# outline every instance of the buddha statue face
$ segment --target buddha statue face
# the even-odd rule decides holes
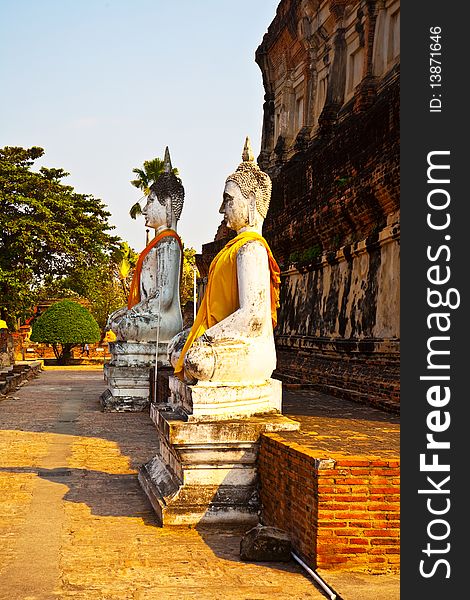
[[[256,210],[255,196],[251,193],[247,199],[243,194],[238,184],[231,180],[228,180],[225,185],[222,204],[219,210],[220,213],[224,214],[226,226],[238,232],[245,227],[255,225],[254,211]]]
[[[145,225],[157,229],[163,226],[168,226],[167,217],[168,210],[167,205],[171,203],[169,198],[162,204],[156,194],[152,189],[147,199],[147,203],[142,210],[142,213],[145,217]]]
[[[227,226],[239,233],[246,228],[261,232],[264,219],[268,210],[271,193],[271,179],[267,174],[261,171],[259,167],[254,161],[254,156],[248,136],[242,154],[242,162],[237,168],[227,179],[225,185],[222,204],[219,211],[225,215],[225,221]]]

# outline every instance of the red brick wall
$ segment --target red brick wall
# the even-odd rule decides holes
[[[275,374],[276,378],[289,382],[303,381],[313,384],[316,390],[340,398],[374,406],[395,414],[400,412],[400,383],[399,376],[400,370],[399,353],[361,352],[339,353],[327,352],[323,355],[311,347],[300,349],[293,346],[289,347],[284,340],[277,339],[277,368]]]
[[[317,459],[313,451],[285,441],[275,434],[268,434],[261,437],[259,461],[260,490],[262,506],[262,522],[285,530],[290,533],[295,551],[313,568],[336,569],[344,568],[379,573],[399,570],[399,460],[380,460],[365,457],[353,458]]]

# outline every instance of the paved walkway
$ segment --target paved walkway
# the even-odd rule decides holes
[[[157,527],[151,507],[137,482],[136,469],[154,455],[155,429],[147,414],[101,413],[98,399],[105,386],[101,370],[81,369],[50,369],[0,402],[0,599],[5,600],[51,600],[57,597],[84,600],[193,600],[322,599],[326,597],[296,564],[257,564],[240,562],[238,555],[240,535],[235,532]],[[333,576],[334,586],[344,600],[382,600],[398,598],[398,577],[372,577],[346,573]]]

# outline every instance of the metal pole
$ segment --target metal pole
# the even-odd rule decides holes
[[[160,286],[159,295],[158,307],[157,324],[157,336],[156,347],[155,360],[154,383],[154,403],[156,403],[157,397],[157,381],[158,363],[159,341],[160,328],[161,316],[161,298],[162,286]]]
[[[331,600],[336,600],[337,596],[320,577],[317,573],[308,567],[295,553],[291,552],[292,557],[304,568],[323,589],[329,596]]]
[[[196,273],[197,269],[196,265],[193,265],[193,318],[195,322],[196,316]]]

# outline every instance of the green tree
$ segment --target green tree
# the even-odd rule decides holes
[[[150,186],[157,181],[164,171],[164,160],[157,157],[143,163],[143,168],[134,168],[133,171],[138,177],[130,182],[135,187],[143,191],[144,195],[147,196],[150,194]],[[139,202],[137,202],[130,208],[130,215],[134,220],[141,212],[141,206]],[[173,168],[172,171],[177,177],[179,173],[177,168]]]
[[[115,249],[111,255],[111,263],[114,277],[121,283],[122,288],[126,301],[128,297],[130,289],[130,283],[132,279],[133,270],[138,260],[139,254],[132,249],[127,242],[124,241]]]
[[[35,173],[31,166],[45,153],[42,148],[6,147],[0,150],[0,304],[11,327],[15,327],[17,318],[30,316],[39,292],[46,280],[61,280],[95,264],[102,264],[118,244],[119,238],[110,235],[109,231],[114,228],[108,222],[109,213],[102,202],[90,195],[76,193],[73,188],[62,183],[62,179],[68,175],[64,170],[42,167]]]
[[[58,364],[66,364],[71,357],[72,348],[80,344],[98,342],[100,338],[100,330],[98,324],[89,311],[78,303],[68,300],[63,300],[50,306],[43,314],[33,321],[32,331],[30,337],[31,341],[50,344],[52,345]]]

